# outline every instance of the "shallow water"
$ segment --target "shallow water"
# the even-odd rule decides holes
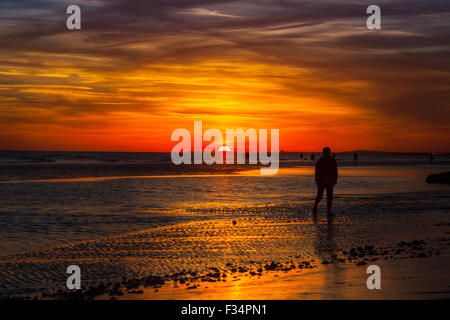
[[[88,177],[42,179],[17,179],[0,183],[1,204],[0,213],[0,283],[7,293],[23,293],[30,290],[61,286],[65,281],[67,265],[75,263],[82,265],[84,279],[91,284],[106,279],[114,281],[124,276],[137,277],[149,274],[165,274],[182,270],[202,270],[210,266],[222,266],[227,260],[247,264],[253,261],[285,260],[299,254],[303,257],[318,258],[330,255],[336,248],[371,243],[390,245],[400,240],[431,239],[442,236],[448,229],[450,203],[449,186],[425,184],[427,174],[448,170],[450,166],[424,164],[405,167],[384,165],[376,166],[345,166],[341,168],[339,182],[336,188],[334,210],[337,216],[330,225],[326,220],[312,221],[310,213],[315,191],[313,167],[294,162],[281,168],[277,176],[259,177],[259,170],[238,171],[225,174],[201,174],[189,172],[167,175],[164,171],[157,174],[109,176],[107,171]],[[324,212],[325,200],[320,210]]]
[[[167,176],[136,177],[128,176],[117,178],[78,178],[74,180],[61,179],[29,181],[13,181],[0,183],[1,204],[0,215],[1,240],[0,245],[1,256],[77,241],[86,240],[117,234],[196,219],[208,219],[214,216],[207,214],[193,215],[186,211],[190,209],[219,208],[225,207],[236,208],[293,204],[313,201],[315,191],[313,167],[304,167],[281,168],[278,175],[266,177],[260,176],[251,170],[227,175],[206,175],[194,176],[190,174]],[[427,173],[445,169],[425,166],[402,168],[380,166],[382,167],[349,167],[341,168],[339,182],[335,190],[335,198],[352,197],[354,201],[364,201],[365,197],[381,197],[399,193],[407,193],[434,192],[438,195],[450,191],[450,187],[443,185],[432,185],[424,183]],[[421,205],[424,200],[419,197],[410,204],[412,209]],[[337,214],[344,210],[336,206]]]

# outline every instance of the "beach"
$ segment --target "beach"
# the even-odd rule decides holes
[[[448,170],[450,166],[448,159],[438,159],[431,165],[426,158],[408,156],[360,157],[358,164],[338,154],[339,180],[335,191],[334,218],[326,218],[325,202],[320,206],[318,219],[314,219],[311,214],[315,190],[312,162],[289,159],[280,164],[280,171],[276,176],[262,177],[255,168],[245,166],[180,168],[175,169],[160,161],[131,163],[127,162],[84,161],[15,163],[9,161],[1,166],[0,190],[2,194],[0,276],[1,298],[80,299],[422,299],[449,298],[450,281],[446,274],[449,267],[450,211],[449,186],[425,184],[427,174]],[[82,290],[70,293],[66,287],[66,267],[74,264],[81,267]],[[382,290],[369,290],[366,285],[368,265],[380,265],[382,277]],[[28,165],[28,175],[16,174]]]
[[[65,300],[95,300],[102,312],[122,309],[126,317],[137,308],[116,308],[109,300],[184,300],[144,303],[143,314],[163,313],[166,318],[243,316],[282,317],[283,311],[293,311],[301,318],[307,304],[317,314],[327,311],[360,317],[383,309],[362,302],[297,303],[297,300],[323,300],[450,299],[450,283],[450,1],[390,1],[234,0],[109,1],[1,0],[0,5],[0,300],[16,311],[28,310],[9,300]],[[236,304],[256,308],[228,314],[226,307]],[[419,304],[413,301],[396,309],[415,313]],[[56,309],[45,304],[32,314],[48,314]],[[201,312],[184,311],[195,304]],[[94,315],[91,311],[75,307],[80,313]],[[429,314],[438,308],[423,305]],[[247,305],[246,300],[263,300]],[[280,303],[268,300],[295,300]]]

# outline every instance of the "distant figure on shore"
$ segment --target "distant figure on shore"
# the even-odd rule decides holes
[[[332,212],[333,190],[334,186],[337,182],[338,174],[337,163],[335,159],[330,156],[332,150],[328,147],[323,148],[323,149],[323,156],[316,162],[315,171],[315,179],[317,186],[318,190],[313,209],[313,215],[317,217],[317,209],[319,204],[323,197],[324,190],[326,189],[327,195],[327,216],[333,216]]]
[[[353,158],[354,162],[357,162],[358,158],[358,154],[356,153],[354,153]]]
[[[431,164],[434,160],[434,156],[433,153],[430,153],[430,162]]]
[[[302,161],[304,157],[302,153],[300,154],[300,158]]]
[[[315,159],[315,154],[311,154],[310,159],[310,160],[314,161]]]

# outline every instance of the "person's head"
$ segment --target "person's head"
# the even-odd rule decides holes
[[[325,147],[324,149],[323,147],[323,155],[325,156],[329,156],[331,152],[331,149],[329,147]]]

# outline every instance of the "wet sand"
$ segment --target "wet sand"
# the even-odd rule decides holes
[[[214,219],[195,221],[154,228],[126,234],[7,256],[0,258],[0,278],[3,289],[1,298],[84,299],[303,299],[440,298],[448,297],[450,282],[446,274],[449,267],[449,217],[441,212],[413,213],[406,215],[372,215],[356,218],[346,214],[330,219],[322,217],[312,219],[307,210],[308,205],[294,205],[252,208],[231,211],[221,208],[208,212]],[[78,264],[82,271],[82,291],[68,293],[65,286],[67,265]],[[380,265],[382,272],[382,290],[375,292],[366,289],[366,267],[371,264]]]
[[[272,272],[260,277],[239,276],[229,281],[208,283],[182,284],[175,282],[156,288],[145,288],[128,291],[124,290],[124,294],[119,296],[103,295],[97,299],[107,299],[160,300],[269,300],[294,300],[339,299],[450,299],[450,286],[447,272],[450,266],[450,255],[444,255],[418,259],[382,260],[376,263],[381,269],[382,275],[381,290],[369,290],[366,285],[367,278],[366,267],[340,263],[320,266],[311,270],[296,270]],[[424,272],[424,264],[430,265],[428,272]]]

